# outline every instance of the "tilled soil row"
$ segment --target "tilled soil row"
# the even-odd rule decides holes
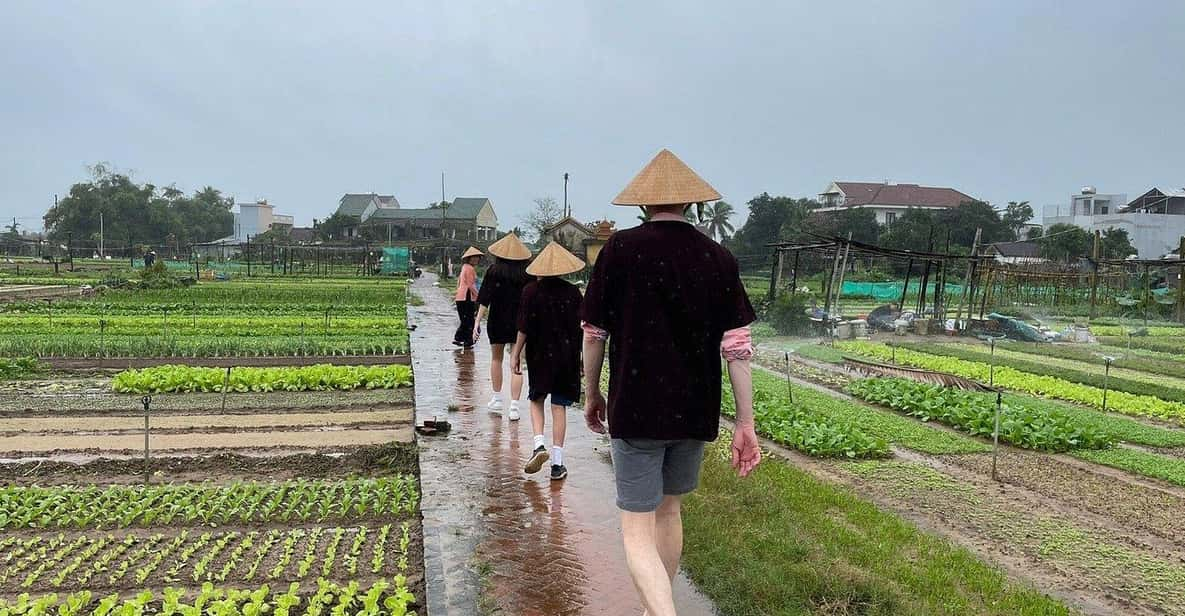
[[[109,380],[102,390],[88,384],[87,390],[73,389],[43,390],[33,384],[42,382],[25,382],[26,389],[16,390],[23,382],[15,381],[7,384],[8,390],[0,388],[0,417],[20,417],[53,416],[105,413],[120,414],[142,414],[143,408],[140,395],[116,394],[109,391]],[[408,387],[390,390],[325,391],[315,392],[231,392],[226,395],[226,413],[294,412],[304,410],[352,410],[374,406],[411,406],[414,400],[414,390]],[[190,414],[222,414],[223,397],[221,393],[153,394],[150,409],[155,414],[177,413]]]
[[[1059,456],[1009,449],[1001,451],[998,462],[998,475],[1002,481],[1042,494],[1063,504],[1070,510],[1087,511],[1106,518],[1118,528],[1144,531],[1185,550],[1185,495],[1181,490],[1130,477],[1120,471],[1096,468],[1088,463],[1065,460]],[[988,453],[958,456],[941,456],[941,461],[970,471],[986,479],[990,477],[991,457]]]
[[[341,454],[307,453],[268,457],[248,456],[231,452],[213,452],[205,456],[178,456],[150,458],[148,471],[154,482],[203,482],[228,483],[237,480],[281,480],[295,478],[339,478],[352,475],[377,476],[403,473],[418,474],[418,461],[415,445],[408,443],[389,443],[383,445],[353,448]],[[0,464],[0,480],[7,485],[137,484],[143,482],[144,462],[140,459],[121,459],[101,458],[86,464],[42,460],[33,462]]]
[[[323,450],[398,442],[411,443],[414,439],[414,432],[410,424],[400,427],[380,429],[329,429],[246,432],[192,432],[151,435],[149,447],[152,452],[209,452],[231,450],[247,450],[260,455],[272,450],[309,449]],[[10,458],[15,458],[71,452],[86,453],[105,453],[130,455],[143,451],[144,439],[141,434],[99,435],[90,436],[58,435],[0,437],[0,453]]]
[[[288,427],[312,428],[333,426],[352,427],[407,423],[412,420],[413,408],[395,408],[356,410],[335,410],[328,412],[269,413],[255,414],[210,414],[185,415],[173,413],[150,417],[151,433],[162,434],[195,431],[254,431]],[[75,434],[79,433],[112,435],[130,432],[142,433],[144,429],[143,416],[121,414],[104,416],[76,416],[21,418],[0,418],[0,437],[45,435],[62,433]]]

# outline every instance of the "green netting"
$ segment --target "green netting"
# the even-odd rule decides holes
[[[381,264],[381,273],[386,275],[397,274],[402,274],[408,271],[410,263],[410,249],[406,247],[384,247]]]
[[[902,294],[903,282],[860,282],[844,281],[841,291],[843,296],[866,297],[872,297],[879,301],[886,301],[900,298]],[[946,294],[958,294],[963,292],[962,285],[954,284],[946,284],[945,288]],[[910,281],[908,294],[917,295],[921,286],[920,282]],[[937,283],[929,284],[929,292],[933,292],[937,287]]]

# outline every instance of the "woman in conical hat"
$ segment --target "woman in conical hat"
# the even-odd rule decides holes
[[[509,233],[489,246],[488,252],[496,257],[496,261],[485,273],[477,299],[478,311],[472,335],[474,342],[480,337],[482,320],[488,311],[489,315],[487,333],[491,347],[491,357],[490,376],[493,395],[487,406],[492,413],[500,413],[504,407],[501,398],[503,380],[503,359],[507,345],[514,344],[516,335],[515,323],[523,287],[530,281],[525,269],[531,256],[530,249],[513,233]],[[516,422],[519,418],[519,404],[523,383],[522,376],[511,373],[510,386],[509,420]]]
[[[550,476],[555,482],[568,476],[563,456],[567,408],[580,398],[581,350],[581,328],[579,317],[581,294],[577,288],[561,277],[582,270],[585,266],[584,262],[552,240],[527,268],[528,273],[539,278],[524,289],[518,316],[517,339],[512,354],[512,371],[522,374],[522,358],[524,351],[529,367],[529,397],[534,444],[532,453],[524,468],[526,474],[537,472],[550,459],[552,464]],[[552,414],[552,449],[549,455],[544,439],[545,401],[549,395]]]
[[[480,260],[484,253],[472,246],[462,254],[462,265],[455,294],[455,300],[460,324],[454,335],[453,345],[469,348],[473,346],[472,333],[476,312],[476,301],[478,293],[476,283],[477,279],[475,267]]]

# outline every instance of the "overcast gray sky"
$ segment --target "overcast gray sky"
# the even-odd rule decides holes
[[[571,172],[570,197],[579,218],[611,217],[630,224],[635,214],[607,203],[658,149],[669,146],[739,208],[757,193],[814,196],[832,179],[891,181],[951,186],[998,204],[1020,199],[1040,204],[1064,201],[1083,184],[1134,195],[1152,186],[1185,187],[1184,2],[903,1],[879,2],[390,2],[77,2],[4,0],[0,5],[0,215],[39,229],[44,210],[96,161],[108,161],[140,179],[190,190],[209,183],[242,200],[266,198],[302,225],[331,213],[343,191],[394,193],[407,208],[438,200],[443,169],[448,196],[490,196],[506,228],[518,222],[535,196],[562,196],[562,173]]]

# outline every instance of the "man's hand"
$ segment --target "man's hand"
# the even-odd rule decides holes
[[[481,327],[480,322],[475,324],[473,331],[472,338],[475,343],[480,339],[481,331]]]
[[[599,389],[590,389],[586,395],[585,412],[585,416],[586,424],[591,431],[603,435],[606,431],[605,423],[606,419],[606,405],[604,397]]]
[[[745,477],[761,462],[761,451],[758,439],[755,432],[755,426],[751,423],[737,423],[734,430],[731,450],[732,464],[739,477]]]
[[[515,353],[512,358],[511,365],[512,373],[516,375],[522,375],[521,354]]]

